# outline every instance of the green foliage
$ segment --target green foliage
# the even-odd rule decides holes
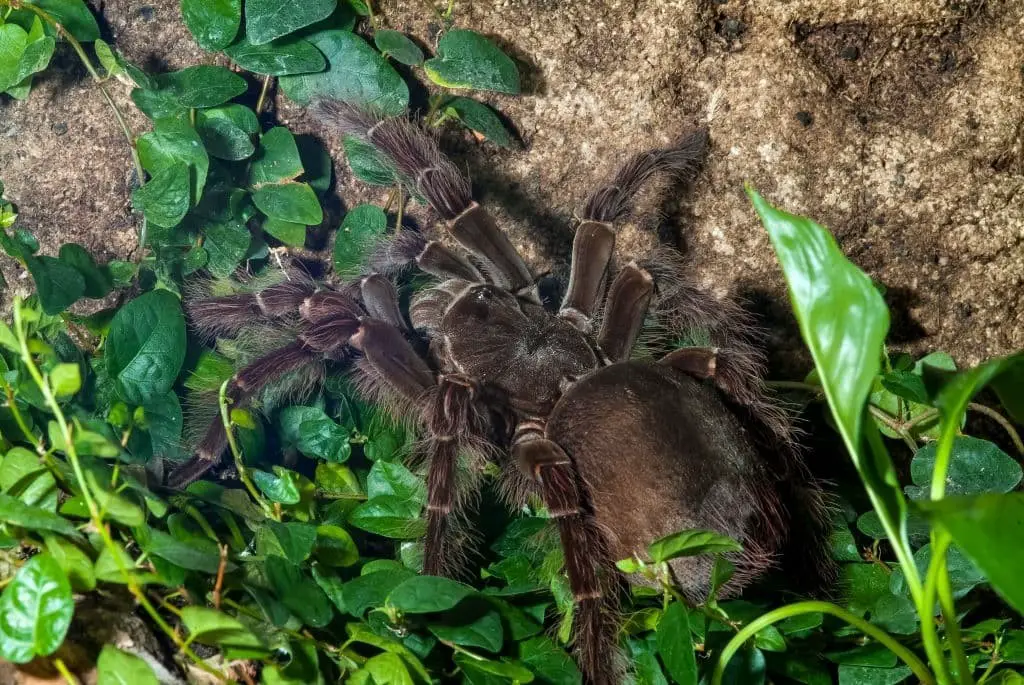
[[[396,115],[406,112],[411,85],[429,90],[426,126],[460,125],[475,137],[505,148],[515,142],[500,113],[465,90],[519,92],[517,65],[493,41],[446,20],[433,57],[362,0],[283,3],[266,0],[181,0],[182,19],[202,49],[223,52],[239,69],[202,65],[149,75],[99,39],[98,25],[82,0],[22,1],[18,10],[0,0],[0,92],[23,98],[61,41],[70,41],[99,87],[129,86],[135,105],[153,121],[149,133],[125,133],[138,157],[138,187],[132,195],[142,242],[133,261],[99,264],[79,245],[63,245],[52,257],[22,228],[0,185],[0,249],[26,267],[37,295],[14,303],[12,324],[0,327],[0,538],[0,656],[19,663],[52,655],[64,639],[75,607],[72,594],[125,590],[186,660],[221,677],[225,661],[256,660],[260,683],[582,683],[569,650],[572,601],[551,521],[534,503],[513,515],[496,512],[484,497],[484,541],[466,583],[421,575],[427,497],[423,468],[405,461],[418,437],[334,379],[308,396],[266,393],[248,407],[230,407],[223,384],[269,340],[209,343],[188,336],[181,298],[190,278],[203,277],[221,295],[280,280],[278,245],[303,247],[309,229],[331,220],[333,274],[342,281],[360,277],[368,255],[400,224],[405,204],[417,195],[372,146],[350,138],[342,143],[356,183],[388,188],[387,210],[371,203],[352,206],[339,221],[327,211],[333,162],[321,144],[274,123],[263,108],[274,84],[300,105],[331,96]],[[843,256],[827,232],[809,220],[778,211],[751,193],[781,261],[799,326],[817,367],[803,387],[813,397],[823,397],[861,478],[844,484],[830,551],[842,567],[837,602],[783,603],[792,593],[762,586],[739,600],[721,599],[740,544],[709,530],[681,531],[651,543],[645,553],[618,563],[638,581],[623,603],[622,647],[641,683],[907,683],[1020,683],[1024,652],[1020,571],[1024,520],[1016,429],[993,408],[972,401],[989,381],[1011,420],[1021,421],[1023,362],[1019,355],[959,373],[948,355],[890,355],[883,347],[889,314],[874,284]],[[230,433],[238,481],[200,481],[166,498],[149,474],[189,455],[184,417],[217,408]],[[145,661],[107,645],[96,666],[100,685],[157,682]],[[667,562],[683,556],[705,556],[712,566],[712,590],[706,598],[685,598],[673,581]],[[964,411],[1000,416],[1008,435],[973,436]],[[86,317],[78,302],[113,294],[118,303]]]

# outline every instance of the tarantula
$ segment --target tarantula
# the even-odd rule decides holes
[[[482,465],[490,460],[500,466],[504,499],[516,510],[531,496],[539,498],[556,524],[564,552],[564,565],[575,600],[574,645],[587,682],[603,684],[621,681],[615,610],[622,583],[613,561],[642,552],[654,538],[686,528],[714,529],[741,541],[744,550],[731,558],[737,569],[726,590],[734,593],[776,563],[777,555],[793,550],[804,566],[820,567],[824,518],[821,490],[800,459],[787,418],[762,392],[760,357],[742,308],[704,295],[681,275],[679,260],[661,255],[648,264],[629,263],[613,270],[616,225],[631,210],[635,195],[653,176],[691,177],[706,151],[707,133],[699,129],[674,147],[637,154],[588,199],[573,240],[570,278],[561,305],[545,308],[538,293],[538,280],[487,211],[472,199],[469,179],[441,153],[434,137],[404,118],[384,118],[335,102],[321,102],[317,111],[341,132],[372,144],[388,159],[399,179],[434,208],[461,251],[402,227],[370,260],[365,278],[335,289],[297,278],[254,293],[198,300],[189,306],[193,326],[215,337],[236,334],[254,319],[283,321],[297,330],[295,341],[241,368],[229,386],[233,401],[245,403],[284,373],[329,362],[346,363],[363,396],[414,422],[422,435],[428,493],[424,573],[458,574],[473,494],[479,492]],[[169,485],[182,487],[217,463],[227,443],[220,421],[214,421],[191,460],[172,472]],[[645,349],[670,348],[664,331],[705,330],[715,346],[678,348],[656,359],[630,359],[651,314],[661,327]],[[707,594],[711,558],[674,559],[671,569],[687,597],[699,601]],[[391,278],[414,266],[435,280],[413,298],[406,317]]]

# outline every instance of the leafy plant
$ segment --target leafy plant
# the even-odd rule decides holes
[[[12,322],[0,326],[0,656],[16,664],[43,658],[72,678],[57,653],[76,615],[75,593],[126,591],[180,658],[218,682],[256,679],[267,685],[294,683],[580,683],[581,677],[567,651],[572,600],[545,513],[485,511],[488,527],[472,585],[421,575],[425,490],[422,473],[404,464],[416,438],[334,379],[300,404],[283,392],[252,412],[229,405],[225,383],[254,350],[222,342],[211,348],[187,334],[180,298],[186,279],[203,272],[221,292],[240,286],[227,278],[242,269],[257,281],[282,277],[275,256],[305,245],[309,227],[320,225],[332,179],[330,157],[314,140],[274,124],[265,110],[275,86],[302,105],[327,95],[400,113],[410,106],[409,78],[432,89],[423,116],[431,127],[454,122],[499,147],[515,143],[499,114],[478,98],[479,91],[519,92],[516,64],[491,40],[453,24],[452,8],[430,10],[446,29],[432,52],[418,40],[386,27],[389,19],[361,0],[282,3],[263,0],[181,0],[182,19],[201,47],[231,59],[237,70],[202,64],[166,74],[146,73],[100,39],[97,23],[82,0],[0,0],[0,91],[23,98],[56,50],[70,49],[81,59],[131,146],[140,186],[131,193],[140,228],[134,260],[99,264],[77,244],[46,256],[0,191],[0,249],[26,267],[37,294],[14,302]],[[1018,354],[962,373],[940,352],[916,360],[884,350],[888,312],[874,284],[843,258],[824,228],[774,209],[752,193],[783,265],[797,317],[817,369],[802,383],[777,383],[781,390],[824,401],[861,478],[844,484],[831,553],[841,564],[840,598],[786,605],[770,583],[739,601],[717,596],[734,569],[722,556],[738,544],[711,531],[683,531],[652,543],[643,558],[620,560],[619,568],[646,578],[625,604],[622,643],[638,683],[830,683],[1016,683],[1024,660],[1021,567],[1020,422],[1024,368]],[[331,252],[334,273],[347,278],[381,237],[400,224],[409,198],[372,147],[346,139],[347,162],[359,181],[391,189],[385,206],[357,205],[342,220]],[[186,417],[205,410],[226,424],[240,488],[202,480],[173,495],[153,486],[162,464],[185,459]],[[670,581],[669,559],[715,554],[712,593],[695,606]],[[147,661],[109,645],[97,657],[99,682],[158,682]],[[108,90],[128,86],[134,104],[152,120],[151,130],[138,136],[127,127]],[[965,411],[1004,432],[999,437],[963,435]],[[972,398],[989,381],[1010,418]],[[83,315],[82,298],[106,307]]]

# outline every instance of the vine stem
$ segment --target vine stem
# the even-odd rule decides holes
[[[113,112],[114,117],[128,144],[138,184],[144,184],[145,174],[135,143],[135,137],[122,112],[106,88],[104,82],[82,45],[58,20],[45,10],[29,2],[21,2],[20,6],[33,13],[52,26],[72,47],[96,85],[101,94]],[[145,217],[142,217],[139,233],[140,260],[144,250],[147,238],[147,223]],[[12,0],[0,0],[0,5],[16,6]]]
[[[227,396],[227,387],[231,379],[222,382],[219,392],[219,405],[221,419],[239,477],[248,492],[267,514],[279,521],[280,517],[261,495],[253,483],[244,464],[240,450],[233,432],[229,409],[229,400]]]
[[[806,601],[785,606],[767,613],[743,627],[725,646],[715,667],[712,678],[712,685],[721,685],[727,663],[746,641],[755,636],[759,631],[784,619],[803,614],[820,612],[831,615],[844,621],[880,643],[899,657],[913,672],[924,685],[936,685],[936,681],[926,664],[911,651],[883,630],[848,611],[832,603],[820,601]]]
[[[64,444],[64,451],[70,463],[92,523],[113,558],[131,593],[155,623],[187,657],[196,663],[200,668],[223,682],[227,680],[224,675],[205,662],[186,644],[149,601],[133,575],[123,563],[120,550],[103,521],[101,514],[87,482],[73,439],[72,430],[52,389],[37,365],[28,347],[28,338],[22,315],[22,300],[16,297],[13,306],[14,329],[19,343],[22,362],[42,394],[58,425]]]

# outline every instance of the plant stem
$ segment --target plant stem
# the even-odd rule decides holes
[[[936,685],[935,678],[926,665],[911,651],[883,630],[846,610],[832,603],[820,601],[806,601],[785,606],[765,614],[746,625],[729,641],[723,649],[713,672],[712,685],[720,685],[728,662],[747,640],[751,638],[761,630],[782,620],[802,614],[819,612],[829,614],[846,622],[880,643],[891,651],[907,665],[924,685]]]
[[[56,658],[54,661],[54,666],[68,685],[79,685],[79,681],[69,670],[64,662],[61,658]]]
[[[260,116],[266,103],[270,86],[273,80],[273,76],[266,75],[263,80],[255,109],[255,115]]]
[[[222,423],[239,477],[248,492],[267,514],[280,521],[280,518],[255,487],[244,464],[241,453],[234,435],[228,406],[227,387],[231,379],[222,382],[219,392],[219,406]]]
[[[14,331],[19,343],[22,361],[42,394],[58,425],[65,447],[65,454],[72,467],[73,472],[90,516],[91,523],[99,534],[106,548],[111,554],[131,593],[160,629],[166,633],[185,655],[205,671],[222,681],[226,680],[224,676],[204,661],[182,642],[175,630],[169,625],[149,601],[132,574],[124,565],[121,559],[121,552],[103,521],[85,477],[73,438],[71,429],[49,383],[43,376],[28,348],[28,337],[22,319],[22,303],[20,298],[16,298],[13,307]]]
[[[144,184],[145,175],[135,143],[135,138],[122,112],[105,87],[104,80],[99,74],[82,45],[57,19],[44,10],[29,2],[24,2],[20,5],[25,9],[35,14],[50,25],[69,43],[92,78],[101,94],[111,109],[118,125],[127,141],[139,185]],[[139,232],[139,245],[140,249],[139,258],[141,260],[147,238],[147,223],[145,217],[142,217]]]
[[[1010,422],[997,411],[987,406],[972,402],[968,404],[968,409],[982,414],[996,422],[1006,431],[1018,452],[1024,456],[1024,442],[1019,435]]]
[[[0,381],[3,385],[7,400],[7,405],[20,429],[26,439],[34,448],[38,454],[43,455],[46,451],[42,439],[32,433],[29,429],[26,422],[17,405],[13,389],[4,379],[0,378]]]

